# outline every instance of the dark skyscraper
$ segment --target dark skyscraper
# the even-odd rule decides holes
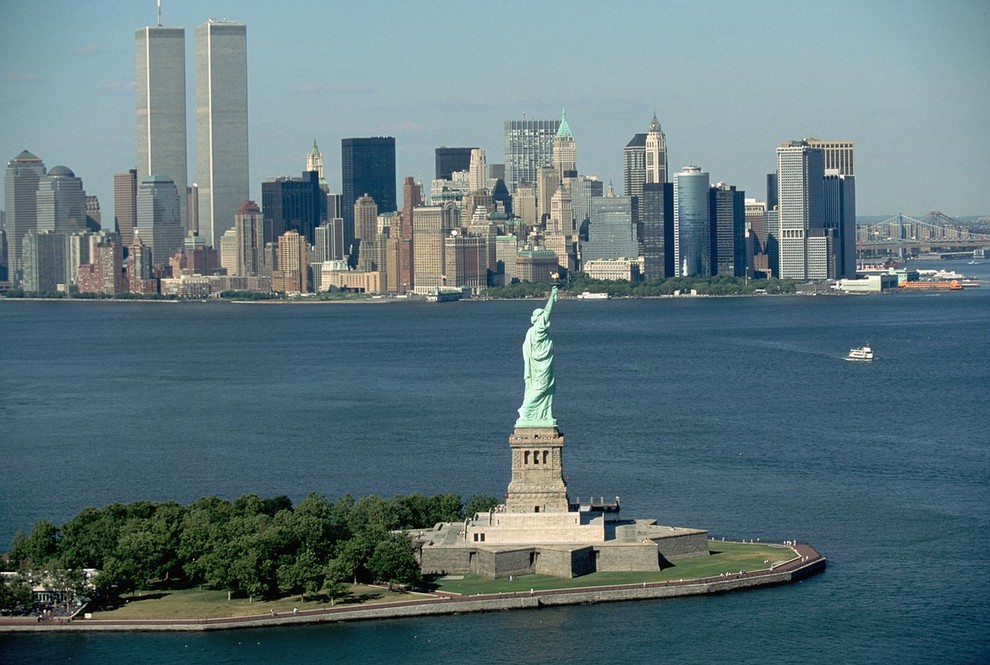
[[[371,138],[349,138],[341,140],[342,207],[341,216],[344,220],[344,247],[351,248],[354,238],[354,204],[359,197],[366,194],[372,197],[377,205],[379,214],[397,211],[396,192],[395,142],[394,137],[373,137]]]
[[[276,242],[279,237],[290,230],[294,230],[310,244],[315,244],[315,229],[326,219],[326,195],[320,187],[318,173],[314,171],[305,171],[300,178],[281,177],[266,179],[262,184],[262,207],[264,218],[265,242]]]
[[[664,182],[644,182],[640,208],[643,222],[643,238],[644,278],[649,279],[665,278],[674,276],[674,219],[673,184]]]
[[[469,171],[471,151],[476,148],[468,147],[440,147],[435,149],[435,178],[448,180],[452,178],[452,173],[458,171]]]

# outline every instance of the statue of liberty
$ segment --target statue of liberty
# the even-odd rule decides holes
[[[549,336],[550,316],[554,302],[557,300],[558,287],[553,287],[545,308],[536,308],[531,317],[532,326],[527,331],[523,345],[524,373],[525,391],[522,406],[518,409],[519,416],[515,427],[556,427],[556,421],[552,415],[552,404],[555,387],[553,359],[553,344]]]

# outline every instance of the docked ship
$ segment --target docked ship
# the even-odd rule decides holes
[[[851,349],[845,359],[851,361],[872,361],[874,358],[874,354],[872,348],[868,345]]]

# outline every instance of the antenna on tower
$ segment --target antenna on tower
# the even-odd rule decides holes
[[[161,10],[161,0],[157,0],[157,27],[162,27]]]

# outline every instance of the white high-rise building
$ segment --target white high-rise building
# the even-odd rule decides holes
[[[664,183],[668,181],[667,168],[667,153],[665,137],[657,117],[654,113],[646,136],[645,147],[645,183]]]
[[[234,218],[243,202],[249,197],[246,25],[237,22],[211,20],[196,28],[196,105],[199,220],[199,234],[210,246],[219,247],[219,239],[227,229],[234,226]]]
[[[166,177],[174,182],[178,190],[184,194],[187,184],[186,92],[185,63],[185,30],[180,27],[164,27],[160,26],[145,27],[135,31],[135,58],[136,70],[135,85],[136,107],[137,182],[141,183],[150,175]],[[185,196],[179,196],[179,213],[183,229],[188,226],[188,208]]]
[[[487,189],[488,179],[488,170],[485,150],[478,148],[471,149],[468,177],[469,188],[470,192],[478,192]]]
[[[777,149],[778,213],[777,229],[779,278],[808,279],[819,278],[824,272],[823,266],[816,265],[822,253],[818,248],[820,241],[814,241],[816,250],[809,256],[809,237],[821,237],[824,227],[824,191],[825,159],[823,150],[812,147],[802,140],[781,144]]]

